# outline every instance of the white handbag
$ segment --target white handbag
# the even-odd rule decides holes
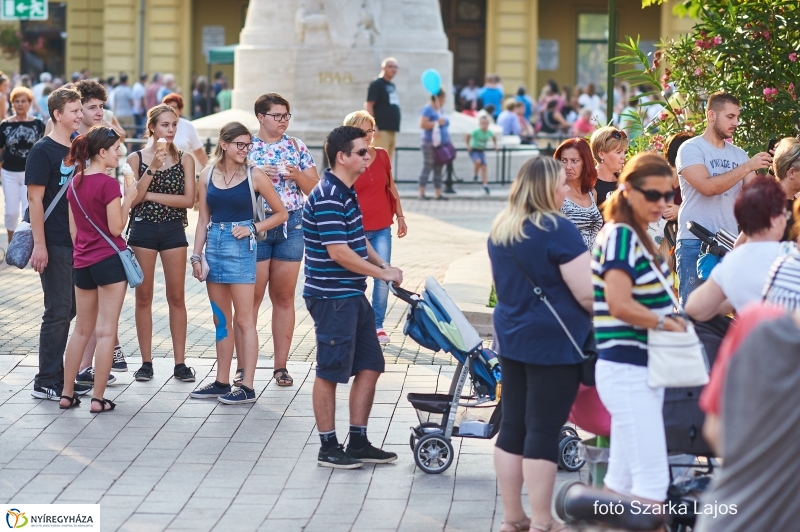
[[[662,330],[648,329],[648,376],[647,383],[652,388],[677,388],[703,386],[709,382],[709,370],[707,357],[703,346],[691,322],[687,319],[687,330],[683,332],[677,332]],[[669,295],[676,308],[681,308],[665,278],[654,262],[650,259],[650,266]]]

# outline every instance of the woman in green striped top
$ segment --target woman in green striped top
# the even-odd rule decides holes
[[[659,219],[674,195],[672,187],[672,171],[663,159],[653,154],[638,154],[626,164],[618,181],[619,187],[605,204],[604,215],[608,222],[597,236],[592,261],[594,293],[594,321],[599,351],[596,373],[597,390],[612,419],[609,468],[603,483],[613,491],[643,500],[659,502],[665,500],[669,479],[666,444],[662,414],[664,388],[652,389],[647,384],[647,341],[648,329],[679,331],[686,330],[682,317],[672,317],[672,302],[666,286],[659,280],[654,268],[658,267],[665,278],[670,276],[668,265],[657,256],[657,247],[647,233],[648,224]]]

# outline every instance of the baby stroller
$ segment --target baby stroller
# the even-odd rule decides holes
[[[499,389],[501,370],[497,356],[493,351],[483,348],[481,338],[440,285],[431,277],[427,277],[423,294],[416,294],[390,284],[390,289],[395,296],[409,304],[404,334],[434,352],[441,350],[450,353],[459,361],[448,394],[409,393],[408,399],[416,409],[420,425],[411,428],[410,445],[418,466],[427,473],[436,474],[444,471],[452,464],[453,450],[450,440],[452,436],[491,439],[499,432],[501,416]],[[579,437],[575,428],[565,425],[560,432],[558,464],[561,469],[572,472],[580,470],[585,464],[578,451]],[[459,407],[487,413],[476,416],[477,420],[462,419],[455,425]],[[471,383],[471,394],[462,395],[468,375]],[[441,422],[431,421],[441,415]]]
[[[428,277],[422,294],[416,294],[390,284],[390,289],[395,296],[409,304],[404,333],[422,346],[435,351],[442,350],[451,354],[459,361],[448,394],[409,393],[407,397],[416,410],[420,425],[411,428],[410,443],[417,466],[426,473],[437,474],[446,471],[452,463],[455,454],[450,439],[455,436],[488,439],[493,438],[499,430],[501,412],[498,385],[501,380],[500,364],[495,353],[482,347],[482,341],[478,333],[435,279]],[[464,395],[468,376],[470,380],[469,392]],[[457,415],[461,407],[462,415],[457,425]],[[470,417],[466,412],[478,412]]]

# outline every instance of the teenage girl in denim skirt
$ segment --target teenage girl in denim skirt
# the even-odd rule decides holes
[[[234,122],[222,127],[214,155],[200,175],[200,208],[191,263],[194,277],[207,282],[207,289],[217,329],[217,372],[215,381],[199,388],[189,395],[194,398],[216,398],[224,404],[252,403],[256,400],[253,383],[258,354],[258,341],[253,309],[256,275],[256,232],[269,230],[284,223],[288,218],[288,214],[270,181],[262,170],[248,166],[247,155],[252,146],[250,133],[244,125]],[[238,388],[230,388],[230,369],[234,345],[234,332],[231,303],[235,312],[235,322],[242,338],[238,355],[243,372],[241,384]],[[266,201],[272,212],[271,216],[260,222],[254,223],[252,194],[248,182],[248,167],[250,171],[255,193]],[[204,247],[208,270],[205,278],[201,253]]]

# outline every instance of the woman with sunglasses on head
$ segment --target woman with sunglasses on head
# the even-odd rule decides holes
[[[370,157],[366,170],[354,184],[363,218],[363,224],[367,239],[374,249],[388,266],[391,259],[391,226],[396,215],[398,226],[397,237],[402,238],[408,233],[398,193],[393,179],[391,163],[387,151],[382,148],[372,146],[375,129],[375,119],[365,110],[350,113],[344,120],[343,125],[358,127],[367,133],[366,140]],[[389,291],[386,281],[375,279],[373,284],[372,305],[374,310],[377,336],[380,344],[389,344],[390,336],[383,330]]]
[[[573,138],[565,141],[557,148],[554,154],[554,158],[561,161],[564,168],[569,189],[561,210],[578,229],[589,251],[593,248],[596,236],[603,225],[603,218],[597,206],[595,186],[597,179],[597,172],[592,162],[592,154],[591,149],[587,141],[581,138]]]
[[[31,90],[21,86],[12,90],[10,99],[14,110],[14,115],[0,122],[0,151],[3,155],[2,168],[0,172],[5,200],[5,224],[8,235],[9,244],[19,223],[20,215],[28,208],[27,191],[25,184],[25,167],[28,154],[33,145],[44,135],[45,125],[40,119],[29,114],[33,100],[33,94]]]
[[[626,151],[628,147],[628,139],[626,134],[612,126],[606,126],[596,130],[591,137],[590,143],[593,156],[596,161],[597,179],[595,186],[598,207],[602,210],[603,205],[606,200],[617,188],[617,178],[625,163]]]
[[[798,221],[794,214],[793,206],[800,191],[800,139],[793,137],[788,137],[781,140],[775,147],[773,163],[771,171],[778,179],[785,193],[786,201],[786,214],[788,222],[783,239],[797,241],[800,236],[795,226]]]
[[[258,340],[254,305],[257,255],[256,233],[273,229],[286,222],[288,215],[281,199],[266,174],[247,160],[253,144],[250,133],[244,125],[233,121],[221,129],[215,153],[200,175],[200,208],[191,262],[195,279],[205,280],[217,330],[217,368],[214,382],[198,388],[189,395],[194,398],[216,398],[224,404],[243,404],[255,402],[254,377],[258,355]],[[234,347],[234,323],[238,342],[237,353],[242,374],[239,388],[230,388],[230,369]],[[262,221],[254,220],[252,194],[262,197],[269,206],[272,214]],[[209,272],[204,277],[202,252],[204,248]]]
[[[120,156],[120,137],[114,130],[103,126],[97,126],[73,140],[65,165],[81,167],[66,194],[69,205],[69,225],[74,244],[73,248],[75,297],[77,314],[76,324],[65,353],[64,384],[60,404],[62,410],[81,404],[74,394],[74,384],[84,351],[92,335],[96,335],[95,376],[90,412],[97,413],[113,410],[116,405],[103,397],[111,368],[120,314],[128,283],[125,270],[117,252],[98,231],[103,232],[120,249],[126,249],[126,241],[120,236],[126,224],[131,205],[137,194],[135,183],[126,188],[120,204],[120,188],[117,180],[105,174],[106,169],[117,167]]]
[[[184,294],[188,242],[185,229],[188,224],[187,211],[194,204],[195,164],[192,154],[178,151],[173,142],[179,117],[176,111],[169,105],[161,104],[149,110],[146,124],[145,137],[154,140],[146,147],[128,156],[127,163],[133,170],[139,192],[132,208],[128,243],[134,251],[145,275],[143,283],[136,288],[136,302],[135,313],[137,334],[143,365],[133,374],[136,381],[149,381],[154,375],[152,360],[153,326],[152,307],[156,262],[160,255],[163,269],[169,313],[170,333],[175,364],[173,377],[184,382],[195,382],[194,370],[185,365],[187,318]]]
[[[662,411],[664,388],[651,388],[647,383],[648,329],[684,331],[686,327],[683,318],[670,316],[673,305],[670,284],[671,274],[666,263],[657,253],[656,245],[647,233],[648,224],[659,219],[674,196],[671,168],[663,158],[653,154],[641,153],[629,161],[619,177],[619,186],[606,203],[604,213],[608,222],[598,234],[593,254],[592,266],[594,290],[594,322],[599,353],[596,369],[597,392],[611,416],[611,444],[609,465],[604,484],[610,490],[645,501],[660,503],[665,500],[670,479]],[[658,268],[667,283],[661,281],[653,268]]]
[[[288,215],[288,219],[269,231],[265,240],[258,243],[256,284],[253,305],[253,319],[257,320],[259,309],[268,287],[272,310],[272,328],[274,367],[273,375],[278,386],[293,386],[293,380],[286,368],[295,325],[295,292],[304,250],[302,223],[302,210],[305,203],[305,195],[309,194],[319,181],[315,163],[308,149],[302,141],[285,133],[289,125],[291,117],[289,102],[277,93],[266,93],[256,100],[254,110],[260,125],[258,134],[251,137],[252,147],[248,155],[248,161],[265,173],[270,180]],[[238,357],[242,340],[237,328],[236,337],[237,367],[235,382],[240,382],[243,369]],[[270,205],[266,205],[267,219],[275,212]]]

